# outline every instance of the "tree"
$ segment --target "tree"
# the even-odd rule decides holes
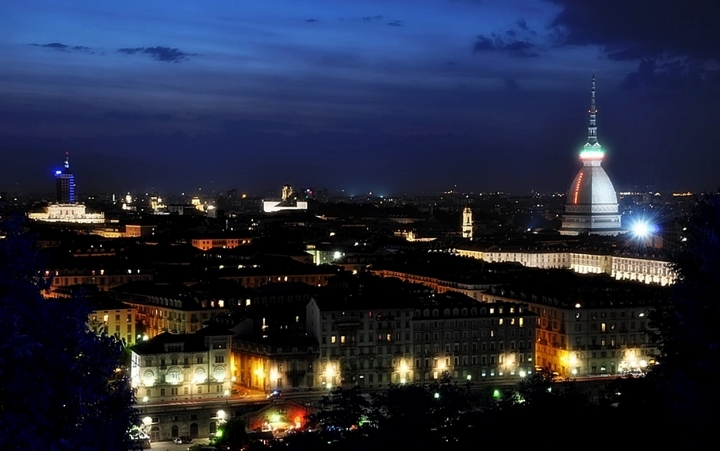
[[[21,223],[15,219],[7,225],[7,237],[0,240],[0,362],[0,449],[86,450],[129,450],[128,431],[137,418],[132,407],[133,393],[126,379],[112,380],[123,356],[122,344],[114,338],[106,336],[98,337],[87,329],[89,308],[82,299],[59,300],[43,298],[42,291],[50,282],[44,272],[43,257],[30,236],[21,232]]]
[[[370,406],[370,402],[364,397],[358,387],[354,387],[350,389],[344,389],[340,387],[336,387],[329,396],[324,396],[319,403],[320,412],[314,416],[314,420],[321,421],[324,425],[344,429],[348,429],[354,426],[359,426],[363,420],[367,417]]]
[[[219,427],[217,436],[219,437],[214,441],[214,445],[221,447],[228,447],[231,449],[239,449],[246,443],[248,436],[246,430],[246,423],[239,417],[233,416],[224,424]]]
[[[714,415],[707,414],[716,410],[720,400],[720,384],[716,381],[720,370],[720,335],[716,332],[720,321],[720,304],[717,297],[720,292],[720,197],[714,195],[701,198],[685,226],[683,246],[674,258],[674,269],[678,277],[668,304],[657,309],[650,318],[658,331],[656,338],[662,354],[658,358],[659,363],[652,372],[660,385],[659,390],[662,394],[674,420],[688,429],[683,435],[689,440],[701,439],[714,425]]]

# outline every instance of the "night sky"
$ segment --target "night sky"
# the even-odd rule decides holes
[[[462,191],[565,192],[580,166],[577,153],[585,141],[591,75],[597,73],[598,140],[606,149],[605,167],[617,189],[714,190],[720,185],[720,155],[717,120],[720,115],[720,2],[695,0],[634,1],[592,0],[330,0],[194,1],[0,0],[0,192],[53,192],[53,173],[69,150],[80,193],[137,190],[204,192],[234,188],[256,194],[278,191],[282,184],[388,195],[456,189]]]

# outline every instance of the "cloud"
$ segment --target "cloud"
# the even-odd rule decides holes
[[[484,35],[478,35],[473,47],[473,53],[486,52],[503,52],[515,56],[529,58],[538,56],[535,44],[525,40],[514,39],[513,37],[507,38],[502,37],[496,34],[492,34],[490,38]]]
[[[30,45],[36,46],[50,48],[61,50],[67,49],[68,45],[63,44],[59,43],[55,42],[57,43],[41,44],[32,44]]]
[[[92,48],[85,46],[72,46],[64,44],[57,42],[45,44],[38,44],[34,43],[29,45],[37,47],[41,47],[46,48],[67,52],[72,51],[91,52]]]
[[[398,27],[402,27],[403,25],[402,21],[398,20],[393,21],[388,23],[389,26]]]
[[[522,18],[518,20],[517,19],[516,24],[520,29],[525,31],[529,31],[529,28],[524,18]]]
[[[378,15],[374,16],[366,16],[362,17],[362,20],[366,22],[373,22],[382,20],[383,15]]]
[[[195,56],[198,54],[192,53],[187,53],[175,48],[156,46],[158,47],[147,47],[125,48],[121,48],[116,51],[130,55],[139,54],[145,54],[149,55],[158,61],[167,62],[174,62],[176,63],[189,60],[189,56]]]
[[[311,19],[306,19],[305,22],[309,23],[313,23],[318,22],[318,20],[313,18],[309,18]]]
[[[642,89],[646,90],[651,89],[667,91],[676,91],[683,90],[682,96],[692,92],[702,93],[707,91],[716,92],[720,84],[720,70],[713,70],[705,68],[702,64],[694,63],[689,60],[677,60],[660,63],[653,59],[644,59],[639,62],[637,70],[628,74],[622,82],[622,87],[629,90]]]
[[[720,60],[720,29],[717,25],[717,19],[720,15],[720,2],[705,0],[691,1],[681,0],[610,1],[604,0],[548,0],[563,8],[551,23],[558,45],[596,45],[602,48],[611,60],[633,60],[668,57],[690,57],[705,60]]]

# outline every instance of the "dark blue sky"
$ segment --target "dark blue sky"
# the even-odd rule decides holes
[[[0,191],[52,191],[52,172],[69,150],[80,191],[237,189],[261,195],[286,183],[358,193],[396,194],[456,188],[465,191],[565,191],[579,168],[578,150],[585,141],[591,73],[597,73],[599,141],[606,149],[605,167],[619,191],[652,185],[655,189],[706,190],[720,186],[720,152],[715,122],[720,112],[720,32],[714,20],[720,16],[719,2],[696,0],[631,1],[583,0],[372,0],[154,1],[126,0],[122,2],[6,0],[0,18],[0,153]]]

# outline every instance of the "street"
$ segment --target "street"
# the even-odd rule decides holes
[[[201,444],[206,445],[210,442],[208,438],[200,438],[192,440],[194,441],[190,444],[176,444],[171,441],[160,441],[151,443],[151,449],[159,450],[164,451],[186,451],[189,446],[196,444]]]

